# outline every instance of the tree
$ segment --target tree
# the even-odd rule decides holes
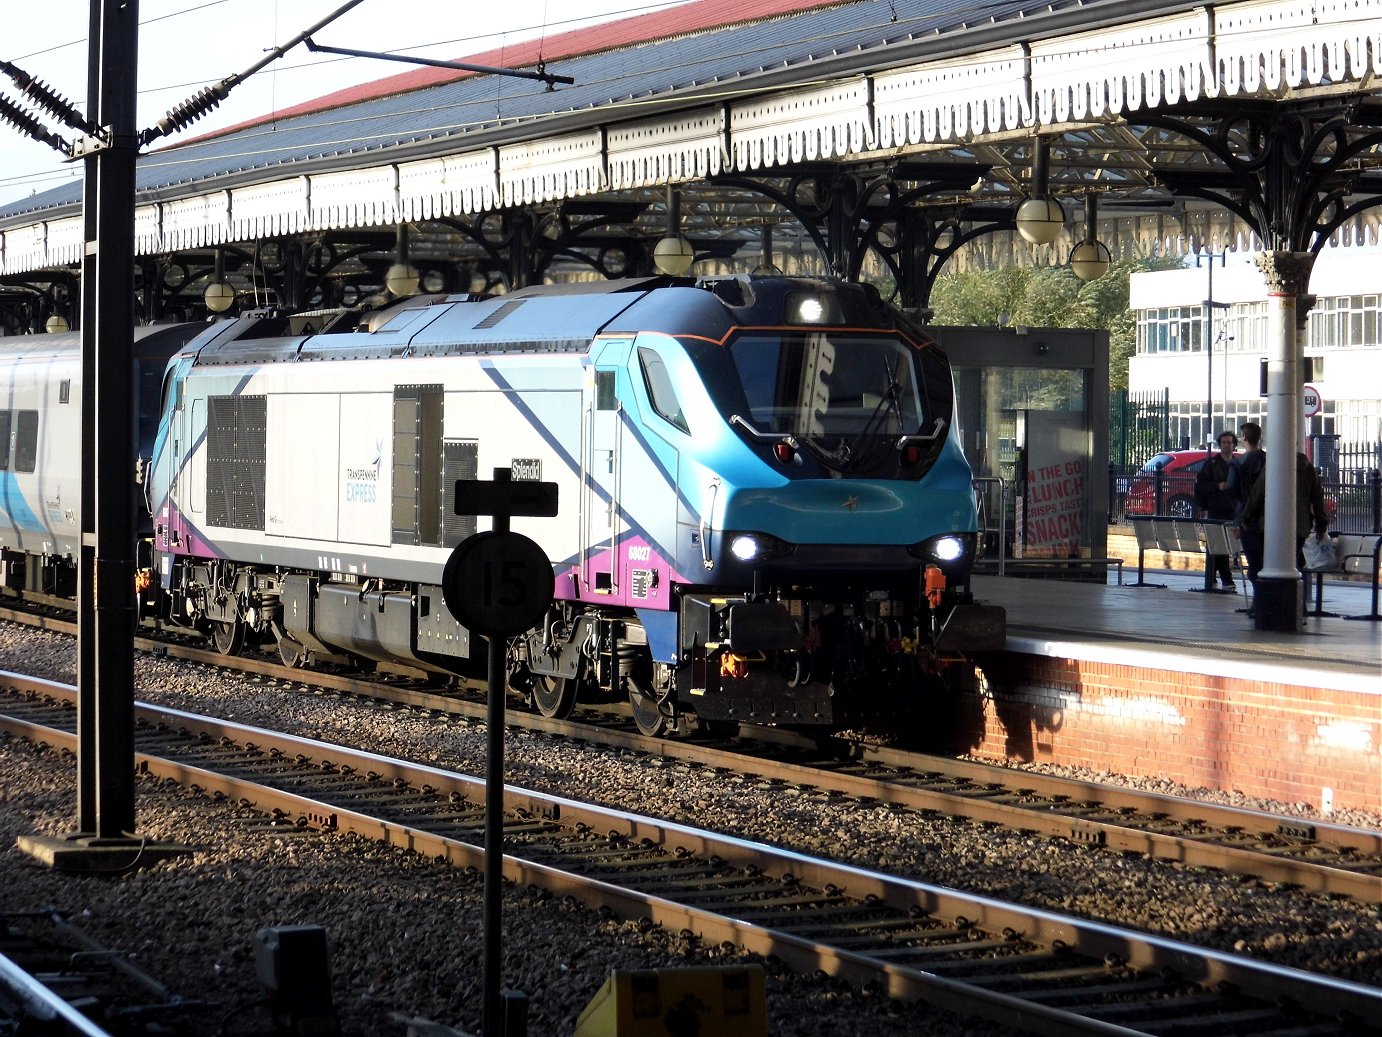
[[[935,282],[930,299],[935,324],[966,326],[1015,326],[1105,329],[1109,332],[1111,391],[1127,389],[1128,360],[1134,352],[1136,340],[1136,316],[1128,309],[1130,274],[1141,271],[1173,268],[1182,265],[1179,258],[1162,257],[1151,259],[1121,259],[1112,264],[1108,273],[1093,282],[1080,282],[1067,267],[1014,267],[941,275]]]

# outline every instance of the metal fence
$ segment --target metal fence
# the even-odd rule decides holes
[[[1330,528],[1340,532],[1382,534],[1382,466],[1377,466],[1375,453],[1362,450],[1338,455],[1343,459],[1335,464],[1317,465],[1328,508],[1333,514]],[[1197,514],[1194,498],[1194,473],[1184,471],[1142,473],[1134,466],[1109,464],[1108,503],[1110,524],[1120,524],[1130,515],[1172,515],[1189,518]],[[1374,461],[1371,468],[1357,462]]]
[[[1108,505],[1111,524],[1122,523],[1128,515],[1152,514],[1191,517],[1197,514],[1194,497],[1194,472],[1185,470],[1142,472],[1143,464],[1161,452],[1185,449],[1189,444],[1176,441],[1169,389],[1142,393],[1114,392],[1110,396]],[[1321,434],[1310,437],[1309,453],[1319,473],[1334,518],[1330,528],[1343,532],[1382,534],[1382,443],[1342,443],[1338,434]]]
[[[1109,435],[1109,457],[1112,465],[1133,470],[1159,451],[1171,448],[1169,388],[1160,391],[1143,393],[1114,392],[1110,394]]]

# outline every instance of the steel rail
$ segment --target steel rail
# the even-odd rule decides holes
[[[756,725],[740,725],[745,741],[732,746],[647,738],[628,730],[580,720],[558,720],[511,710],[508,725],[708,767],[728,767],[760,778],[885,803],[926,813],[939,813],[1198,867],[1225,870],[1318,893],[1349,896],[1367,902],[1382,902],[1382,832],[1006,767],[827,738],[823,740]],[[290,670],[271,660],[242,656],[229,657],[199,646],[142,638],[139,645],[158,654],[432,710],[447,711],[483,722],[485,705],[449,694],[321,671]],[[805,762],[781,759],[754,743],[777,743],[813,755]],[[62,633],[61,621],[43,617],[36,625]],[[603,709],[624,717],[628,712],[617,703]],[[23,612],[13,615],[18,622],[29,621]]]
[[[1354,1020],[1374,1020],[1382,1010],[1382,991],[1040,910],[1029,909],[645,817],[512,787],[506,789],[506,809],[524,820],[509,838],[504,873],[510,879],[608,906],[622,914],[695,931],[705,939],[727,940],[760,953],[777,955],[796,967],[876,983],[893,996],[917,997],[1042,1032],[1144,1033],[981,985],[1004,986],[1002,977],[952,978],[943,967],[890,962],[888,945],[871,953],[744,918],[768,902],[739,900],[728,913],[565,871],[542,861],[518,856],[522,833],[556,826],[610,833],[609,840],[660,856],[630,863],[658,868],[688,857],[743,868],[745,875],[775,877],[790,888],[827,891],[801,898],[796,920],[827,926],[832,911],[861,911],[884,904],[901,918],[950,918],[954,930],[1009,934],[1001,940],[970,934],[978,947],[1017,941],[1024,947],[1012,961],[1061,976],[1097,974],[1101,958],[1130,967],[1146,979],[1167,969],[1199,987],[1196,997],[1215,1002],[1209,987],[1235,988],[1273,1005],[1280,997],[1329,1019],[1342,1012]],[[215,754],[230,754],[238,743],[253,743],[257,773],[278,760],[297,765],[296,782],[308,774],[369,774],[371,797],[385,796],[390,789],[422,790],[445,805],[484,798],[481,780],[366,752],[157,707],[140,706],[144,723],[193,734]],[[348,804],[267,786],[260,772],[253,781],[230,777],[198,762],[167,761],[141,750],[140,768],[320,827],[353,832],[465,866],[481,866],[480,849],[462,839],[431,831],[414,817],[389,820]],[[21,720],[9,720],[5,728],[32,739],[75,745],[73,736]],[[1060,947],[1073,947],[1078,955],[1061,958],[1058,970],[1048,957]]]
[[[0,953],[0,992],[14,999],[25,1016],[38,1024],[39,1028],[33,1031],[58,1037],[65,1034],[74,1037],[112,1037],[111,1033],[86,1016],[45,984],[4,953]],[[18,1032],[28,1032],[24,1023],[20,1023]]]
[[[37,910],[7,912],[1,915],[0,992],[0,1032],[33,1033],[65,1037],[107,1037],[111,1033],[182,1032],[204,1029],[206,1012],[221,1007],[212,1002],[174,997],[165,986],[134,965],[125,954],[111,951],[71,924],[63,913],[51,907]]]

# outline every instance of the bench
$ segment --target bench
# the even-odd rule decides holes
[[[1335,556],[1335,567],[1328,569],[1308,569],[1304,571],[1308,596],[1310,576],[1314,577],[1315,607],[1311,615],[1318,616],[1333,615],[1323,611],[1323,578],[1326,572],[1363,575],[1369,578],[1371,589],[1371,610],[1369,614],[1344,617],[1351,620],[1382,621],[1382,616],[1379,612],[1379,571],[1382,567],[1382,535],[1373,534],[1331,533]]]
[[[1168,553],[1177,552],[1204,556],[1206,567],[1206,590],[1212,590],[1213,573],[1209,566],[1209,556],[1222,554],[1236,560],[1240,554],[1240,543],[1230,531],[1233,524],[1230,520],[1196,520],[1166,516],[1129,516],[1128,520],[1133,529],[1138,544],[1138,580],[1128,586],[1165,588],[1165,584],[1150,583],[1145,580],[1145,551],[1158,550]]]

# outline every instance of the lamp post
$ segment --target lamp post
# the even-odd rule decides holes
[[[1206,261],[1208,274],[1207,293],[1204,305],[1204,343],[1207,361],[1207,388],[1204,441],[1208,445],[1214,433],[1213,424],[1213,315],[1216,308],[1228,309],[1228,304],[1216,304],[1213,295],[1213,278],[1214,260],[1218,260],[1221,266],[1226,264],[1226,250],[1216,253],[1205,251],[1196,254],[1196,267],[1201,266],[1201,259]]]

